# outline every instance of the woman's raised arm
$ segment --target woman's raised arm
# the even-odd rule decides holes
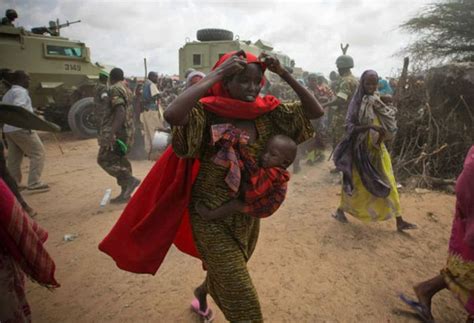
[[[324,112],[323,108],[319,102],[311,92],[310,92],[302,85],[285,69],[281,65],[278,59],[272,57],[264,53],[260,54],[260,59],[265,62],[269,70],[277,74],[290,85],[290,86],[296,93],[301,101],[304,111],[306,115],[309,119],[315,119],[323,116]]]
[[[208,91],[215,83],[220,81],[224,78],[239,72],[244,69],[247,63],[243,54],[239,52],[226,61],[220,66],[194,85],[187,89],[174,100],[166,109],[164,113],[164,117],[167,122],[173,126],[182,126],[187,124],[189,113],[196,104]]]

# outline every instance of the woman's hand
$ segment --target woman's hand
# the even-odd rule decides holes
[[[270,71],[275,73],[279,75],[295,92],[298,96],[301,101],[303,108],[303,110],[307,118],[311,119],[315,119],[324,115],[324,111],[321,105],[313,94],[311,93],[302,85],[283,67],[278,59],[269,55],[265,53],[260,53],[259,60],[265,63],[265,64]]]
[[[279,75],[280,76],[282,76],[286,71],[283,67],[278,59],[267,54],[263,52],[259,55],[259,60],[265,63],[265,64],[270,71]]]
[[[379,133],[379,137],[376,144],[379,145],[384,141],[386,135],[386,131],[384,127],[374,125],[370,127],[373,130]]]
[[[238,73],[245,69],[247,62],[245,51],[241,50],[240,51],[236,53],[233,55],[215,70],[214,72],[222,76],[222,78],[226,78],[233,75]]]
[[[381,136],[385,136],[386,132],[386,131],[383,127],[375,125],[371,125],[373,126],[370,126],[370,130],[371,129],[379,133]]]
[[[244,70],[247,64],[246,53],[242,50],[235,54],[206,76],[199,82],[186,90],[173,100],[164,112],[164,119],[172,126],[185,126],[189,121],[189,113],[199,100],[201,98],[205,95],[214,84],[221,81],[225,78],[231,76]]]

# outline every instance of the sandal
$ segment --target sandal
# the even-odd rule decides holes
[[[434,319],[428,316],[426,313],[428,310],[425,305],[424,305],[419,302],[409,298],[403,294],[399,294],[399,298],[407,305],[421,318],[423,322],[428,323],[434,323]]]
[[[196,298],[194,298],[191,303],[191,308],[193,312],[194,312],[201,317],[204,321],[205,322],[212,322],[214,319],[214,314],[210,307],[207,307],[206,311],[201,311],[200,308],[200,303],[198,299]]]
[[[331,214],[332,217],[336,220],[342,223],[347,223],[349,222],[346,216],[340,217],[338,213],[337,214],[337,210],[336,212],[332,213]]]

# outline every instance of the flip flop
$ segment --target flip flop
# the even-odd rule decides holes
[[[407,227],[406,227],[402,229],[397,228],[397,231],[404,233],[405,231],[410,230],[414,230],[418,229],[418,226],[416,224],[408,223],[407,222]]]
[[[424,305],[419,302],[412,299],[408,297],[403,294],[399,294],[399,298],[407,305],[421,318],[423,322],[428,323],[434,323],[434,320],[425,314],[428,310],[425,305]]]
[[[202,318],[204,319],[204,322],[212,322],[214,318],[214,314],[212,310],[211,310],[209,306],[207,307],[206,311],[201,311],[200,308],[200,303],[198,299],[196,298],[194,298],[191,303],[191,308],[193,312],[194,312]]]
[[[339,218],[336,212],[332,213],[331,212],[331,216],[336,220],[341,223],[347,223],[350,222],[346,219],[348,218]]]

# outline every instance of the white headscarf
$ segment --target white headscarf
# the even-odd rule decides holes
[[[198,71],[194,71],[190,73],[186,79],[186,88],[189,88],[191,85],[191,80],[196,76],[201,76],[203,79],[206,75],[202,72]]]

